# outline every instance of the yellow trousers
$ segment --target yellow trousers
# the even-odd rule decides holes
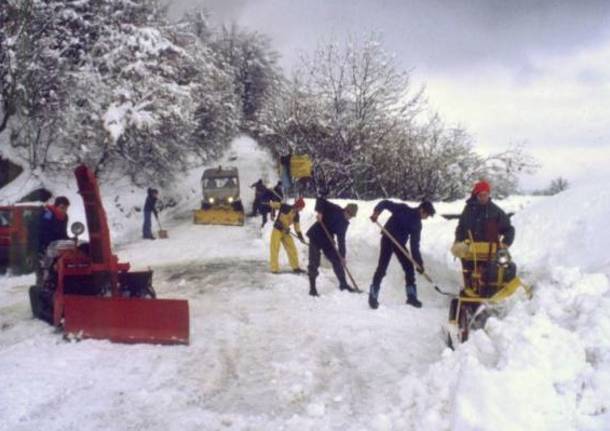
[[[285,250],[288,256],[290,266],[294,270],[299,268],[298,255],[294,242],[290,234],[286,233],[274,228],[271,235],[270,254],[270,264],[271,272],[279,272],[279,257],[280,243],[283,244]]]

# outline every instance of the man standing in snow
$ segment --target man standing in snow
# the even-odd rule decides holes
[[[298,274],[304,272],[299,266],[297,251],[293,240],[290,234],[291,225],[294,225],[297,236],[299,240],[304,241],[299,222],[299,214],[305,205],[304,199],[300,198],[292,205],[270,200],[267,205],[271,208],[278,210],[278,214],[275,220],[271,237],[270,252],[270,266],[271,272],[275,274],[279,273],[279,256],[280,244],[283,244],[289,259],[289,262],[293,272]]]
[[[511,224],[510,220],[503,210],[493,203],[490,196],[491,188],[488,182],[484,181],[480,181],[475,184],[470,197],[466,202],[466,205],[460,217],[459,221],[455,234],[455,242],[459,243],[471,238],[476,242],[491,242],[498,243],[501,248],[506,248],[510,246],[514,239],[515,231]]]
[[[147,196],[144,207],[144,211],[143,238],[148,239],[154,240],[155,238],[152,233],[151,215],[153,214],[158,220],[158,215],[156,207],[156,203],[158,198],[158,190],[151,188],[147,188]]]
[[[53,205],[47,205],[41,214],[38,235],[38,259],[36,262],[36,284],[41,285],[44,277],[45,271],[49,263],[45,257],[49,246],[53,241],[68,239],[67,229],[68,223],[68,217],[67,213],[70,203],[68,199],[64,196],[58,196],[55,200]]]
[[[53,205],[47,205],[41,215],[38,240],[38,253],[43,256],[47,248],[53,241],[65,239],[69,238],[67,233],[68,217],[67,213],[70,203],[68,199],[64,196],[58,196],[55,200]]]
[[[429,201],[422,201],[416,210],[402,203],[397,203],[387,200],[383,200],[376,205],[370,218],[375,224],[380,214],[385,210],[389,210],[392,214],[384,227],[389,234],[406,249],[406,243],[410,238],[410,248],[412,257],[418,265],[416,270],[420,273],[424,273],[423,262],[419,248],[422,225],[421,221],[435,214],[435,209]],[[382,233],[378,265],[373,277],[369,293],[369,304],[372,309],[378,308],[378,299],[381,282],[386,272],[393,252],[400,262],[405,273],[407,304],[419,308],[423,305],[418,299],[413,265],[404,252],[400,250],[386,234]]]
[[[309,257],[308,272],[310,284],[310,296],[319,296],[316,286],[316,279],[319,273],[320,260],[322,251],[331,263],[335,274],[339,282],[339,289],[351,292],[356,292],[347,282],[344,268],[346,256],[346,247],[345,238],[350,219],[356,216],[358,208],[356,204],[350,203],[344,208],[319,197],[316,201],[317,222],[309,228],[306,234],[309,238]],[[335,246],[334,239],[336,235],[338,250]]]
[[[264,185],[262,179],[261,178],[250,186],[250,188],[254,188],[255,196],[252,206],[252,210],[249,216],[256,216],[260,209],[261,199],[263,195],[267,189]]]
[[[492,250],[491,244],[496,244],[499,249],[508,248],[514,240],[515,230],[505,212],[492,202],[490,196],[491,188],[488,182],[481,181],[476,183],[461,215],[455,233],[455,242],[451,250],[455,256],[462,258],[464,251],[468,250],[468,246],[464,241],[469,240],[476,242],[485,242],[490,244],[489,248],[490,254]],[[462,263],[466,293],[471,289],[471,275],[476,263],[472,261],[462,259]]]

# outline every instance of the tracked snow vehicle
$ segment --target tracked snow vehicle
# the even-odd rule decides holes
[[[67,337],[106,339],[116,342],[166,344],[189,344],[189,310],[187,300],[158,299],[152,286],[152,271],[130,271],[130,264],[119,262],[117,256],[112,253],[108,225],[95,176],[87,166],[81,165],[75,171],[79,192],[83,199],[89,236],[89,243],[80,243],[77,236],[84,232],[84,224],[77,222],[71,226],[75,239],[55,241],[48,247],[36,285],[30,288],[30,302],[34,316],[62,329]]]
[[[230,225],[243,226],[244,222],[244,210],[240,195],[240,187],[238,169],[234,167],[225,168],[219,167],[218,168],[206,169],[203,173],[201,180],[202,192],[202,199],[200,209],[194,211],[193,220],[195,224]]]
[[[500,248],[497,243],[467,241],[456,246],[451,250],[455,256],[460,258],[462,263],[463,285],[459,295],[453,297],[450,305],[447,343],[449,347],[453,347],[467,340],[471,331],[483,328],[488,317],[497,310],[497,306],[515,293],[521,286],[530,294],[529,288],[525,286],[517,275],[516,267],[507,249]]]

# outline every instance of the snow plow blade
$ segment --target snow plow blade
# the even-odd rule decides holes
[[[211,208],[209,209],[204,209],[194,210],[193,217],[194,224],[215,225],[223,225],[244,226],[244,214],[243,212],[231,209],[217,208]]]
[[[66,336],[72,335],[78,338],[108,339],[114,342],[129,343],[174,344],[189,344],[189,312],[187,300],[127,298],[101,297],[78,295],[64,295],[64,317],[63,326]]]

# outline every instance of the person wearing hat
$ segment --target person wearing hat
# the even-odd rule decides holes
[[[462,259],[469,249],[467,241],[494,243],[500,248],[508,248],[514,240],[515,231],[506,213],[491,200],[491,188],[489,183],[485,181],[479,181],[474,185],[471,195],[468,199],[459,220],[455,233],[455,241],[451,249],[454,256],[461,258],[464,277],[465,290],[467,295],[470,290],[472,272],[474,268],[474,262]],[[492,249],[490,245],[490,253]]]
[[[489,183],[485,181],[479,181],[474,186],[471,195],[467,201],[458,223],[455,233],[455,243],[461,243],[468,239],[472,239],[476,242],[497,242],[501,248],[506,248],[510,246],[514,239],[515,231],[506,213],[491,200],[491,188]]]
[[[69,238],[67,231],[68,223],[68,209],[71,203],[66,196],[59,196],[55,198],[53,205],[46,205],[40,216],[37,242],[38,250],[38,258],[35,262],[36,268],[36,284],[40,286],[47,275],[48,275],[49,269],[54,260],[46,257],[50,245],[54,242],[60,240],[64,240]]]
[[[358,207],[355,203],[349,203],[343,208],[323,198],[317,198],[315,209],[317,216],[317,220],[306,233],[309,238],[309,255],[308,272],[310,284],[309,295],[314,296],[319,296],[316,286],[316,279],[319,273],[320,260],[322,252],[331,263],[335,274],[339,282],[339,289],[351,292],[356,292],[347,282],[344,268],[346,256],[346,243],[345,239],[349,221],[357,215]],[[338,248],[334,245],[335,237]]]
[[[424,272],[423,262],[419,248],[423,220],[435,214],[435,209],[429,201],[422,201],[416,210],[403,203],[396,203],[389,200],[383,200],[376,205],[370,218],[372,222],[377,222],[379,216],[384,210],[388,210],[392,214],[384,226],[387,231],[405,248],[408,240],[410,240],[410,249],[412,257],[418,265],[416,270],[420,273]],[[382,233],[379,260],[369,291],[369,304],[372,309],[378,308],[378,300],[381,282],[386,273],[393,252],[399,261],[404,271],[406,283],[405,287],[407,299],[406,303],[417,308],[421,308],[422,304],[418,299],[413,264],[389,237]]]
[[[279,256],[280,244],[282,244],[287,253],[290,265],[294,273],[304,273],[305,271],[299,267],[298,254],[293,240],[290,234],[290,229],[293,224],[299,241],[304,242],[304,238],[300,228],[299,219],[299,214],[306,204],[302,198],[298,198],[293,205],[274,201],[268,201],[268,206],[273,209],[278,210],[278,213],[274,223],[271,237],[270,252],[270,266],[271,272],[275,274],[279,273]]]

